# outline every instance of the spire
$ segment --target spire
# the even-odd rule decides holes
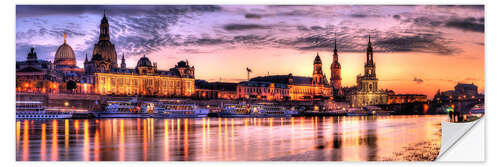
[[[66,32],[64,32],[64,42],[66,45],[66,40],[67,36]]]
[[[105,10],[104,12],[102,20],[101,18],[100,30],[100,34],[99,38],[100,42],[102,40],[110,40],[109,30],[109,26],[108,21],[106,17]]]
[[[124,53],[122,53],[122,59],[120,67],[123,71],[124,70],[126,69],[126,65],[124,55]]]
[[[88,61],[87,52],[85,55],[85,63],[89,62]]]
[[[106,12],[104,8],[103,17],[101,21],[101,23],[102,23],[106,22],[107,24],[107,21]]]
[[[336,38],[335,36],[334,43],[334,54],[337,54],[337,47],[336,42]]]
[[[369,35],[369,39],[368,44],[371,45],[371,35]]]

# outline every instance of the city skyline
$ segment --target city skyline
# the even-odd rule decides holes
[[[35,6],[17,6],[16,31],[16,60],[23,60],[30,47],[35,47],[41,59],[52,60],[57,47],[63,43],[63,32],[68,34],[68,44],[72,46],[76,54],[77,65],[81,68],[86,52],[90,56],[94,42],[98,37],[98,22],[105,9],[110,22],[111,41],[115,43],[118,56],[125,55],[128,68],[132,68],[140,57],[145,54],[158,64],[159,69],[167,69],[179,60],[188,59],[196,68],[196,78],[214,81],[222,80],[234,82],[246,80],[246,67],[252,68],[253,76],[293,73],[295,75],[311,76],[314,57],[318,51],[323,61],[323,71],[329,77],[333,51],[333,40],[337,36],[339,60],[342,65],[342,86],[351,86],[355,84],[356,75],[362,73],[364,61],[364,53],[368,35],[371,35],[374,48],[374,57],[381,88],[394,90],[399,93],[423,93],[430,97],[439,89],[444,90],[452,89],[457,82],[473,82],[479,86],[479,91],[484,93],[484,6],[478,6],[114,6]],[[466,12],[468,16],[458,17],[452,15]]]

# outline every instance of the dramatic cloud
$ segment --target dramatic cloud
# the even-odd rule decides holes
[[[16,17],[20,18],[25,17],[37,17],[51,15],[66,15],[97,14],[101,14],[105,11],[109,14],[116,15],[114,16],[123,15],[136,15],[161,12],[161,13],[176,14],[176,15],[183,14],[190,12],[210,12],[217,11],[221,9],[219,6],[201,5],[17,5],[16,10]]]
[[[418,17],[413,20],[414,24],[420,26],[427,26],[436,27],[441,25],[442,23],[441,21],[433,20],[427,17]]]
[[[257,24],[226,24],[228,25],[224,25],[224,29],[228,31],[238,31],[245,30],[262,29],[267,29],[271,27]]]
[[[200,47],[195,49],[186,49],[190,53],[205,53],[211,50],[218,50],[210,47],[226,48],[244,46],[251,48],[270,47],[292,49],[303,51],[331,51],[336,36],[339,50],[346,52],[363,52],[365,47],[368,34],[372,35],[376,52],[414,52],[431,53],[439,55],[452,55],[462,50],[454,47],[461,42],[451,39],[444,28],[453,28],[473,32],[484,32],[484,6],[355,6],[349,5],[331,6],[323,5],[299,6],[293,5],[273,6],[222,6],[200,5],[18,5],[16,9],[16,50],[21,51],[33,46],[41,47],[39,53],[48,57],[55,51],[49,49],[62,44],[62,34],[67,33],[71,45],[75,51],[78,60],[82,60],[86,54],[90,54],[98,38],[98,23],[105,9],[110,24],[111,38],[119,54],[137,56],[161,51],[166,47]],[[480,14],[460,19],[456,14],[473,11]],[[18,59],[24,59],[25,52],[17,52]],[[482,41],[472,41],[481,46]]]
[[[440,55],[451,55],[460,51],[459,49],[448,46],[449,42],[444,39],[438,34],[417,34],[419,33],[407,36],[402,36],[398,34],[392,34],[382,39],[377,40],[374,45],[384,51],[391,52],[414,52],[433,53],[437,53]]]
[[[246,13],[248,14],[245,14],[245,18],[250,19],[259,19],[263,16],[256,14],[250,13]]]
[[[471,18],[461,19],[457,19],[451,20],[445,24],[448,27],[456,28],[468,31],[480,32],[484,32],[484,18],[477,19],[472,17]]]

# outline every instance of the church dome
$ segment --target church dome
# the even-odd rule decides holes
[[[137,67],[141,67],[145,66],[148,67],[152,67],[152,64],[150,60],[144,55],[145,56],[141,57],[137,63]]]
[[[177,63],[177,67],[188,67],[187,63],[185,62],[187,61],[180,61]]]
[[[64,44],[61,45],[57,50],[55,54],[54,63],[56,65],[63,65],[74,66],[76,65],[76,61],[74,52],[71,46],[69,46],[66,42],[66,33],[65,36]]]

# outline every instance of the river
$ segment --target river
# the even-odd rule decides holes
[[[441,142],[440,122],[448,120],[446,115],[416,115],[412,116],[350,116],[316,117],[268,118],[211,118],[177,119],[132,118],[100,119],[21,120],[16,120],[16,160],[21,161],[275,161],[407,161],[420,160],[424,161],[433,160],[438,154]]]

